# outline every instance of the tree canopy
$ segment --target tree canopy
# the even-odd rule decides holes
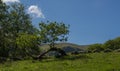
[[[25,51],[29,50],[29,48],[27,49],[26,48],[26,47],[30,47],[30,49],[32,49],[33,50],[37,48],[38,48],[38,46],[33,48],[33,46],[27,46],[31,44],[36,45],[36,43],[32,43],[32,41],[37,41],[37,39],[33,39],[34,36],[37,36],[37,31],[38,31],[33,25],[31,21],[31,17],[25,12],[25,8],[24,5],[20,4],[21,3],[16,3],[8,5],[5,5],[7,4],[1,2],[1,0],[0,1],[0,57],[20,57],[24,55],[20,52],[22,51],[23,52],[27,52]],[[25,46],[21,46],[23,43],[24,41],[24,44],[26,44]],[[21,49],[22,48],[24,47],[24,49],[26,49],[26,50]],[[22,40],[23,42],[22,42],[18,40]],[[19,45],[18,43],[19,41]],[[27,42],[28,41],[30,42]]]
[[[65,35],[69,34],[69,25],[65,25],[64,23],[50,22],[46,23],[42,22],[39,24],[40,30],[40,37],[42,41],[42,43],[48,43],[50,46],[50,48],[54,48],[55,42],[58,42],[67,41],[67,38],[69,38]]]
[[[14,3],[7,5],[0,0],[0,57],[10,58],[18,58],[23,59],[27,57],[31,57],[39,55],[40,51],[40,44],[49,44],[50,46],[50,48],[54,48],[55,43],[63,41],[67,41],[67,38],[69,38],[65,35],[69,34],[69,26],[64,24],[65,23],[49,22],[43,22],[39,23],[39,28],[34,27],[32,23],[32,19],[29,14],[27,14],[25,10],[25,6],[20,3]],[[61,49],[60,51],[62,52]]]

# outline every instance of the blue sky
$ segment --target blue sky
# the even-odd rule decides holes
[[[32,5],[36,6],[38,7],[40,11],[42,16],[37,17],[33,16],[33,24],[36,26],[38,26],[38,24],[40,21],[44,21],[48,20],[53,21],[64,22],[66,24],[70,24],[70,31],[69,38],[68,42],[83,45],[97,43],[103,43],[108,40],[111,39],[115,38],[120,36],[120,29],[119,31],[120,23],[120,0],[20,0],[21,4],[22,3],[28,8]]]

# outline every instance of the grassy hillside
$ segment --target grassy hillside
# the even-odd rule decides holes
[[[59,59],[51,58],[40,61],[26,60],[24,61],[10,62],[4,64],[0,64],[0,71],[120,71],[120,53],[94,53],[90,54],[85,54],[73,56],[63,57],[65,58]]]

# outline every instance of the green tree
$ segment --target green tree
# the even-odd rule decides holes
[[[17,51],[17,55],[16,56],[18,55],[19,56],[23,58],[26,57],[30,56],[28,57],[32,57],[39,54],[40,50],[39,49],[40,42],[39,41],[39,37],[36,35],[35,34],[33,35],[22,33],[20,34],[19,35],[16,40],[16,43],[18,47]]]
[[[0,56],[3,57],[8,57],[8,51],[9,51],[8,47],[7,47],[9,42],[9,38],[8,34],[9,26],[8,21],[9,23],[9,16],[8,18],[9,14],[9,11],[8,13],[9,6],[7,6],[4,2],[3,4],[1,0],[0,1]]]
[[[17,37],[17,34],[21,33],[25,32],[23,33],[33,34],[35,31],[35,29],[32,24],[31,20],[30,15],[25,12],[25,8],[22,4],[19,3],[13,4],[10,6],[10,17],[12,26],[11,24],[12,29],[11,27],[12,33],[13,35],[14,33],[14,37]]]
[[[62,54],[60,55],[65,55],[64,51],[62,51],[62,50],[55,47],[55,43],[57,42],[58,44],[58,42],[67,41],[67,38],[69,38],[65,35],[69,34],[69,29],[68,31],[69,27],[70,26],[68,26],[63,23],[52,22],[48,22],[46,23],[42,22],[39,24],[40,30],[40,39],[42,40],[41,43],[45,43],[49,45],[50,49],[46,52],[40,55],[39,58],[40,58],[44,55],[50,51],[54,50],[59,52]]]
[[[17,44],[16,43],[16,39],[18,39],[19,35],[19,34],[23,33],[31,35],[31,34],[35,34],[37,31],[37,30],[32,24],[31,19],[29,15],[29,14],[26,13],[25,10],[24,6],[22,4],[18,3],[10,5],[9,13],[10,23],[10,27],[9,25],[10,29],[9,32],[10,36],[9,36],[11,40],[10,51],[10,53],[9,53],[11,57],[16,57],[17,53],[18,53],[17,49],[19,48]]]
[[[32,25],[31,19],[29,15],[29,14],[26,13],[25,10],[24,6],[22,4],[18,3],[16,3],[8,5],[5,4],[0,0],[0,56],[5,57],[11,56],[12,57],[16,57],[17,54],[19,50],[16,50],[20,48],[18,44],[16,42],[20,36],[21,33],[23,33],[27,35],[31,35],[36,34],[38,30]],[[35,42],[33,45],[36,44]],[[23,36],[22,34],[21,36]],[[27,45],[26,46],[27,48]]]

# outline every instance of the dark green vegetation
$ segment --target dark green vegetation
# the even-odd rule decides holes
[[[4,61],[2,62],[9,60],[7,59],[14,60],[21,60],[33,58],[34,59],[42,59],[43,56],[50,51],[56,51],[60,53],[65,55],[65,52],[59,48],[57,48],[54,46],[56,42],[63,42],[67,41],[67,36],[65,35],[69,34],[69,26],[64,24],[65,23],[49,22],[48,21],[44,23],[44,22],[39,23],[39,28],[34,27],[32,24],[31,18],[30,15],[25,12],[25,8],[22,4],[18,3],[16,3],[8,5],[5,4],[0,0],[0,62]],[[43,44],[47,44],[49,45],[49,49],[46,51],[42,53],[41,54],[40,47]]]
[[[69,29],[68,31],[69,26],[67,26],[63,23],[51,22],[49,24],[49,22],[46,24],[42,22],[39,24],[40,30],[40,37],[41,43],[45,43],[49,45],[49,49],[38,56],[39,60],[40,59],[46,54],[51,51],[57,51],[59,55],[59,56],[63,56],[68,55],[60,48],[55,47],[56,42],[60,42],[58,41],[63,42],[67,41],[67,38],[69,38],[65,35],[69,34]]]
[[[120,52],[120,37],[117,37],[117,38],[110,40],[107,41],[103,44],[96,44],[90,45],[89,49],[88,47],[88,52],[114,52],[112,51]]]
[[[91,54],[83,54],[71,56],[67,56],[62,58],[57,59],[55,58],[51,58],[45,59],[41,61],[28,60],[20,61],[12,62],[8,62],[4,64],[1,64],[0,66],[0,70],[3,71],[120,71],[120,53],[93,53]]]
[[[38,37],[37,35],[36,37],[37,30],[31,23],[31,19],[28,14],[25,13],[25,9],[23,5],[18,3],[19,4],[15,4],[7,5],[1,2],[1,0],[0,1],[0,59],[8,59],[6,58],[15,59],[21,59],[26,57],[30,55],[30,54],[34,54],[33,55],[37,53],[38,52],[39,52],[37,45],[38,45],[39,41],[37,41]],[[34,45],[29,45],[32,44]]]
[[[26,14],[24,10],[24,6],[20,4],[13,4],[10,6],[6,6],[6,5],[1,3],[0,6],[0,12],[1,10],[0,14],[1,18],[0,16],[0,58],[3,59],[3,58],[6,59],[8,58],[13,59],[20,59],[25,58],[25,57],[30,55],[31,54],[35,55],[37,51],[39,52],[38,48],[36,47],[38,43],[38,41],[36,41],[38,38],[35,34],[37,31],[31,23],[31,20],[28,14]],[[32,44],[34,45],[29,45]]]

